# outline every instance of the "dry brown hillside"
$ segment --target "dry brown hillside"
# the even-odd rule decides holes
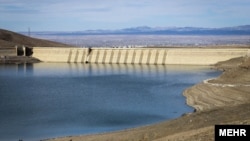
[[[30,37],[20,34],[10,31],[2,29],[0,29],[0,48],[3,47],[14,47],[16,45],[20,46],[23,45],[31,47],[36,46],[42,46],[46,47],[47,46],[59,47],[70,46],[68,45],[56,42],[46,40],[38,39]]]

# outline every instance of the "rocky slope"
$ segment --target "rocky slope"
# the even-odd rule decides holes
[[[47,47],[45,46],[54,47],[59,47],[70,46],[68,45],[51,41],[39,39],[34,38],[30,37],[20,34],[10,31],[2,29],[0,29],[0,48],[3,47],[13,47],[17,45],[20,46],[24,45],[30,47],[36,46],[40,46]]]

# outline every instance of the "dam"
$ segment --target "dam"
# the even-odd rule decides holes
[[[248,48],[195,48],[133,48],[85,48],[69,47],[65,48],[53,47],[33,47],[32,52],[32,56],[44,62],[50,62],[73,63],[84,63],[107,64],[138,64],[161,65],[212,65],[220,61],[223,61],[238,57],[250,56],[250,49]]]

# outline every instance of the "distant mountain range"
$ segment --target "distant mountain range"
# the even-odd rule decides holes
[[[144,26],[128,28],[115,30],[87,30],[83,31],[65,32],[32,32],[32,34],[41,35],[250,35],[250,25],[243,25],[241,26],[228,27],[218,28],[212,28],[192,27],[152,27]],[[25,34],[25,31],[21,33]]]

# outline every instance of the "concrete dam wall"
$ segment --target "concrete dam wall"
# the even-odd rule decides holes
[[[232,58],[244,56],[250,56],[250,48],[217,48],[219,49],[213,48],[90,48],[92,49],[86,48],[66,48],[38,47],[34,47],[32,56],[39,59],[44,62],[57,62],[80,63],[91,63],[114,64],[149,64],[160,65],[171,64],[194,65],[211,65],[216,63],[220,61],[224,61]]]
[[[62,62],[66,63],[67,62],[84,63],[86,62],[86,58],[88,55],[87,53],[88,49],[76,48],[57,48],[49,47],[34,47],[32,51],[34,51],[33,52],[32,56],[44,62]]]

